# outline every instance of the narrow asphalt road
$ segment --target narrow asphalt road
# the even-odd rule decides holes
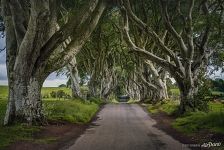
[[[157,123],[151,118],[148,115],[139,105],[135,104],[107,104],[99,113],[98,117],[100,118],[94,122],[94,126],[90,128],[79,138],[77,140],[68,150],[182,150],[182,144],[174,139],[170,136],[154,127],[152,126]]]

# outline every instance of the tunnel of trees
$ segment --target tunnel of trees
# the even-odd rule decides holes
[[[10,124],[18,121],[33,123],[40,123],[45,119],[42,110],[41,89],[46,78],[53,72],[66,73],[69,78],[69,83],[74,97],[86,98],[81,91],[80,87],[84,85],[88,87],[90,97],[99,97],[106,102],[112,96],[126,95],[137,101],[146,101],[154,104],[169,98],[169,88],[171,80],[176,84],[180,91],[180,100],[179,113],[182,114],[189,111],[194,111],[206,106],[206,102],[203,102],[203,98],[198,99],[197,96],[206,81],[208,73],[223,67],[224,53],[223,49],[224,9],[224,2],[220,0],[141,0],[137,1],[131,0],[79,0],[75,1],[69,0],[1,0],[1,19],[4,23],[0,29],[5,33],[6,39],[7,69],[9,89],[8,104],[4,124]],[[214,81],[213,85],[216,85],[223,90],[223,82]]]

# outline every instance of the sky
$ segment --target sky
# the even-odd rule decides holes
[[[66,84],[67,80],[68,80],[66,76],[65,75],[57,76],[56,77],[56,73],[52,73],[45,81],[43,86],[46,87],[57,87],[62,84]],[[0,54],[0,85],[8,85],[7,77],[6,64],[6,53],[5,51],[1,53]],[[5,46],[5,39],[2,39],[1,37],[0,42],[0,49],[4,48]]]

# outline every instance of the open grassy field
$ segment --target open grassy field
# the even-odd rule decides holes
[[[50,93],[53,91],[56,91],[54,92],[61,90],[65,92],[66,94],[71,95],[71,89],[64,87],[43,87],[41,92],[42,96],[46,96],[47,95],[50,99],[51,97]],[[8,97],[8,86],[0,86],[0,99],[4,99]]]
[[[90,102],[77,99],[62,100],[54,99],[49,96],[49,98],[47,99],[43,99],[43,103],[44,113],[46,116],[48,120],[53,120],[55,121],[60,120],[67,121],[73,123],[78,123],[80,124],[89,122],[99,108],[99,103]],[[18,140],[34,140],[33,138],[33,134],[39,131],[41,127],[33,126],[28,126],[24,124],[16,124],[12,126],[8,126],[8,127],[3,126],[3,122],[6,109],[8,92],[8,87],[6,86],[0,86],[0,149],[8,145],[12,142],[14,142]],[[42,94],[46,94],[51,95],[49,94],[53,91],[63,90],[66,94],[71,94],[70,89],[66,88],[43,88],[42,90]]]
[[[8,96],[8,86],[0,86],[0,101],[2,99],[6,99]]]
[[[51,96],[51,92],[54,92],[52,91],[56,92],[60,90],[61,90],[68,95],[72,96],[70,95],[72,95],[71,90],[71,89],[64,87],[43,87],[41,91],[42,98],[43,97],[46,99],[51,98],[49,99],[53,98]]]
[[[170,89],[170,92],[173,94],[171,95],[178,96],[180,95],[180,91],[177,87],[176,89]],[[217,91],[213,91],[211,92],[212,96],[222,96],[224,100],[223,94],[224,96],[224,92]]]

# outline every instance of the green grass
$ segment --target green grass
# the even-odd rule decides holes
[[[33,139],[33,134],[40,130],[40,128],[35,126],[28,126],[20,124],[16,124],[16,125],[6,127],[0,126],[0,149],[2,149],[7,146],[11,143],[12,143],[19,140],[29,140]]]
[[[140,102],[136,100],[131,98],[132,99],[130,99],[126,102],[129,104],[134,104]]]
[[[45,100],[44,103],[44,111],[48,119],[53,120],[60,120],[67,121],[73,123],[86,123],[90,121],[93,116],[97,111],[99,109],[99,105],[96,104],[91,102],[84,102],[80,100],[66,100],[62,101],[54,100]]]
[[[173,96],[174,95],[178,95],[179,97],[180,93],[180,91],[177,87],[177,89],[170,89],[170,90]]]
[[[118,100],[116,98],[112,98],[111,100],[110,98],[110,103],[115,104],[119,104]]]
[[[179,118],[177,118],[173,124],[173,127],[185,133],[190,134],[195,133],[201,130],[208,130],[213,132],[220,133],[224,134],[224,112],[216,112],[211,111],[207,113],[206,112],[202,112],[198,111],[200,112],[193,112]]]
[[[224,112],[224,104],[217,102],[209,102],[209,110],[213,112]]]
[[[0,86],[0,101],[2,99],[6,99],[8,96],[8,86]]]
[[[150,113],[156,113],[161,112],[161,111],[166,113],[170,115],[171,114],[175,112],[176,111],[179,104],[179,101],[169,100],[165,100],[167,101],[160,102],[154,105],[153,104],[149,104],[148,103],[147,108]]]
[[[209,102],[209,111],[207,112],[200,112],[202,111],[193,112],[186,114],[175,119],[175,120],[172,125],[175,128],[180,131],[184,133],[190,134],[195,133],[202,130],[208,130],[212,132],[224,134],[224,104],[217,102]],[[164,112],[170,115],[174,113],[178,106],[178,101],[164,101],[166,102],[162,102],[155,105],[149,104],[147,106],[149,112],[151,113],[155,113]]]
[[[73,123],[85,123],[90,121],[99,108],[100,101],[98,99],[94,99],[93,102],[83,101],[77,99],[75,100],[57,100],[52,98],[48,98],[43,100],[44,113],[45,113],[47,118],[50,120],[60,120],[67,121]],[[43,143],[47,143],[55,141],[55,138],[49,137],[47,137],[43,139],[33,139],[33,134],[39,131],[42,128],[35,126],[28,126],[24,124],[18,124],[11,126],[6,126],[8,127],[3,126],[4,114],[5,116],[7,102],[8,92],[8,87],[6,86],[0,86],[0,149],[5,149],[3,148],[13,142],[20,140],[32,140],[32,142]],[[48,94],[52,91],[62,90],[66,93],[70,94],[70,89],[66,88],[43,88],[42,90],[42,94]]]
[[[28,126],[20,124],[18,124],[11,126],[5,127],[7,126],[3,126],[3,122],[4,116],[6,110],[6,106],[7,102],[6,99],[1,99],[0,102],[0,149],[2,149],[6,146],[15,141],[20,140],[27,140],[32,138],[33,134],[34,133],[38,131],[39,131],[39,127],[33,126]]]
[[[64,87],[43,87],[41,91],[42,96],[48,96],[50,100],[51,99],[53,98],[50,96],[50,94],[53,90],[54,91],[56,92],[60,90],[63,90],[66,94],[71,95],[71,89]],[[0,100],[2,99],[6,99],[8,96],[8,86],[0,86]]]

